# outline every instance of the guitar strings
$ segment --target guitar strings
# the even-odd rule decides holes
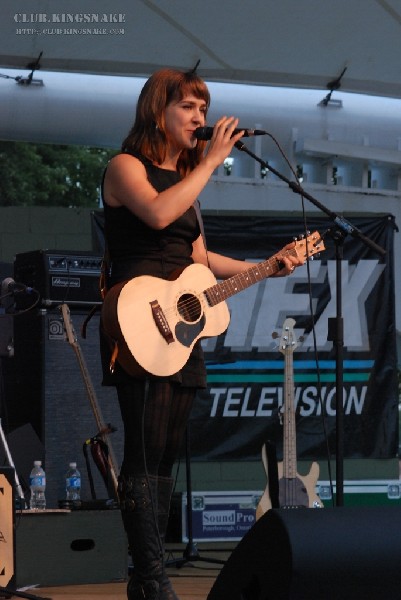
[[[242,280],[243,284],[248,284],[250,274],[256,271],[264,271],[273,269],[276,264],[276,271],[273,271],[272,275],[279,270],[279,266],[277,256],[275,255],[264,261],[253,265],[247,270],[212,286],[203,291],[200,295],[206,298],[208,302],[207,292],[212,290],[217,287],[222,290],[230,287],[235,286],[233,290],[229,290],[229,294],[220,294],[215,305],[234,293],[241,290],[238,289],[238,285],[233,284],[234,280],[238,281]],[[187,295],[191,297],[166,308],[162,310],[166,318],[176,313],[178,307],[178,312],[183,319],[192,322],[196,321],[203,315],[202,304],[199,296],[190,291],[182,293],[182,296]],[[286,251],[284,256],[296,255],[295,248]],[[259,281],[261,277],[256,277],[255,282]],[[186,314],[187,319],[183,318]],[[267,276],[263,275],[262,279]]]
[[[295,465],[290,466],[284,462],[284,505],[288,507],[298,506],[297,499],[297,488],[298,484],[296,458],[296,443],[295,420],[293,390],[287,389],[290,384],[287,377],[285,380],[285,407],[284,416],[286,427],[285,446],[286,456],[295,459]],[[285,373],[289,374],[293,372],[293,353],[285,353]],[[286,347],[292,342],[288,341]],[[289,471],[292,467],[292,472]]]
[[[182,319],[191,323],[195,323],[201,318],[204,313],[203,301],[209,306],[214,306],[237,292],[239,286],[233,282],[242,282],[245,287],[249,284],[249,277],[259,271],[264,271],[272,269],[271,275],[278,271],[280,266],[278,254],[277,254],[264,261],[253,265],[245,271],[211,286],[198,295],[190,291],[185,292],[180,296],[190,296],[184,300],[177,302],[170,306],[165,307],[161,307],[164,315],[167,320],[177,314],[177,310]],[[297,256],[297,246],[286,251],[281,255],[288,256]],[[219,293],[216,298],[213,298],[213,290],[218,288],[220,290],[226,289],[226,293]],[[267,277],[270,274],[264,274],[261,278],[259,272],[254,283]],[[316,248],[321,240],[319,235],[319,239],[312,245]],[[145,328],[137,332],[146,334]],[[235,285],[234,289],[227,289],[233,286]],[[307,256],[308,252],[306,252],[305,257]],[[208,302],[212,299],[212,303]]]

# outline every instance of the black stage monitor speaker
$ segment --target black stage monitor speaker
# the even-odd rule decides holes
[[[116,510],[83,510],[70,512],[57,511],[33,514],[28,511],[19,517],[16,535],[16,545],[17,587],[32,586],[32,581],[41,586],[76,585],[124,581],[127,577],[128,566],[127,555],[127,544],[120,513]],[[33,541],[40,538],[40,552]],[[115,594],[110,594],[109,598],[115,598]],[[79,592],[76,592],[75,598],[79,598]]]
[[[397,506],[380,507],[343,507],[319,509],[274,509],[267,512],[248,532],[240,542],[223,568],[206,600],[379,600],[398,600],[401,596],[401,508]]]

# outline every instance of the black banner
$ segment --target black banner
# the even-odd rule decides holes
[[[283,402],[284,357],[278,346],[285,319],[295,319],[294,334],[296,341],[292,364],[293,370],[297,457],[301,459],[327,458],[327,439],[331,454],[335,454],[336,396],[336,352],[328,338],[329,323],[336,315],[337,305],[336,247],[330,234],[323,238],[326,248],[319,258],[299,268],[290,277],[265,279],[228,299],[231,318],[227,331],[218,337],[202,341],[208,369],[208,389],[199,393],[191,418],[191,455],[197,460],[259,460],[262,445],[268,440],[276,444],[278,459],[282,457],[283,430],[280,419]],[[342,311],[344,326],[343,395],[344,413],[344,457],[349,458],[388,458],[396,456],[398,447],[398,402],[394,284],[393,239],[396,226],[391,214],[367,217],[348,217],[353,225],[387,252],[385,257],[380,257],[356,237],[348,236],[343,242],[342,277]],[[244,217],[216,217],[204,218],[209,249],[249,261],[262,260],[275,253],[301,232],[303,222],[298,218]],[[325,218],[308,218],[308,229],[325,234],[330,226]]]

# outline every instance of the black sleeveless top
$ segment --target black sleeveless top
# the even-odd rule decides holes
[[[108,287],[140,275],[150,275],[166,279],[175,271],[192,264],[192,244],[200,236],[200,228],[195,210],[192,206],[178,219],[162,230],[152,229],[125,207],[111,207],[104,202],[104,214],[105,222],[104,229],[109,259]],[[206,387],[206,374],[200,341],[195,346],[186,364],[178,373],[167,378],[189,387]],[[144,164],[149,182],[159,193],[180,181],[180,175],[175,171],[161,169],[139,154],[132,154]],[[132,378],[117,364],[113,375],[109,373],[110,352],[107,344],[101,335],[101,348],[103,371],[103,385],[113,385],[127,381]]]

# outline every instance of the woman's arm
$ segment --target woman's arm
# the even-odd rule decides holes
[[[193,252],[192,257],[195,262],[199,262],[209,267],[217,279],[226,279],[250,268],[252,263],[236,259],[210,251],[206,252],[202,236],[200,236],[193,245]],[[296,256],[284,256],[277,253],[284,265],[284,268],[277,272],[275,276],[285,276],[291,274],[294,268],[304,263]],[[294,247],[295,243],[293,242],[284,247],[283,250],[288,250]]]
[[[111,206],[125,206],[152,228],[163,229],[182,215],[193,203],[208,182],[215,169],[219,166],[230,153],[235,142],[241,137],[241,133],[231,136],[238,123],[238,119],[224,117],[216,123],[213,136],[210,142],[207,153],[198,166],[181,181],[163,192],[158,193],[148,181],[144,165],[136,158],[127,154],[119,154],[111,160],[107,169],[104,184],[104,201]]]

